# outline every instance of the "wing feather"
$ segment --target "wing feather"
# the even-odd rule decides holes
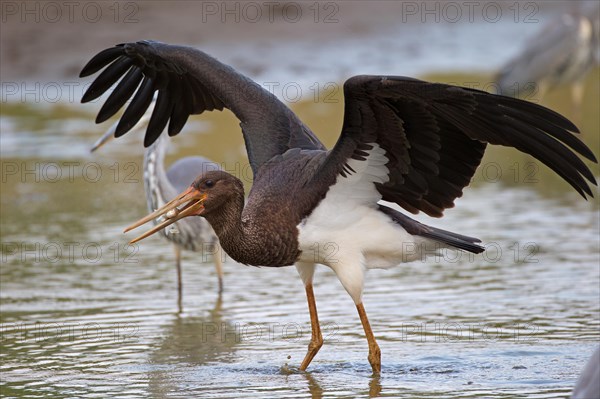
[[[180,133],[190,114],[199,114],[206,111],[230,109],[240,121],[251,165],[254,173],[268,160],[293,148],[312,150],[325,150],[324,146],[310,130],[286,106],[270,93],[251,80],[197,49],[149,41],[118,45],[100,52],[89,61],[80,73],[81,77],[89,76],[105,68],[90,86],[82,98],[82,102],[89,102],[99,97],[121,78],[120,83],[106,101],[97,119],[98,123],[104,121],[117,112],[133,94],[133,99],[121,118],[116,131],[116,137],[124,134],[132,128],[147,109],[156,91],[161,102],[154,109],[144,142],[146,146],[152,144],[160,134],[160,130],[168,123],[168,134],[172,136]]]
[[[441,84],[430,83],[403,77],[355,76],[344,84],[345,106],[344,122],[340,138],[320,169],[323,174],[338,175],[342,164],[354,157],[363,143],[377,143],[386,153],[389,180],[384,183],[373,182],[384,200],[396,203],[410,212],[417,213],[421,210],[431,216],[440,217],[445,209],[453,207],[455,199],[461,196],[463,190],[470,182],[483,156],[487,143],[512,147],[531,155],[551,168],[584,197],[593,195],[589,183],[596,184],[594,175],[575,152],[596,163],[595,155],[574,133],[578,129],[561,115],[544,107],[517,99],[494,95],[476,90]]]

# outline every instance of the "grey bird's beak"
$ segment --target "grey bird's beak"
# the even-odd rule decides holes
[[[118,120],[109,128],[101,138],[96,141],[90,151],[92,153],[113,139],[116,129],[118,125]],[[153,101],[148,108],[146,112],[138,122],[134,126],[131,131],[141,130],[145,126],[149,123],[150,117],[154,109],[155,101]]]
[[[109,129],[101,138],[96,141],[90,151],[90,152],[94,152],[105,144],[110,141],[114,138],[114,134],[116,129],[117,123],[115,123]]]

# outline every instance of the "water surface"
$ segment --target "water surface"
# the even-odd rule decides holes
[[[476,174],[473,185],[442,220],[419,217],[422,222],[481,238],[488,249],[484,255],[448,254],[389,270],[373,270],[368,273],[363,300],[382,351],[382,377],[373,379],[367,359],[367,345],[353,304],[329,268],[318,268],[314,290],[326,342],[306,373],[298,370],[311,334],[303,287],[293,268],[250,268],[225,259],[225,292],[219,297],[211,255],[185,253],[183,312],[178,312],[172,245],[154,236],[135,246],[128,246],[122,228],[146,213],[140,168],[142,155],[139,135],[129,135],[93,156],[87,150],[106,127],[92,127],[93,114],[99,106],[4,104],[0,118],[2,158],[0,300],[0,387],[3,397],[98,397],[309,398],[404,397],[567,398],[584,363],[600,341],[600,276],[598,199],[586,202],[539,163],[511,151],[491,150]],[[170,158],[198,153],[215,159],[232,172],[244,171],[247,164],[238,124],[227,112],[192,118],[184,133],[176,138]],[[400,53],[411,43],[381,38],[372,49],[368,42],[342,40],[329,51],[315,51],[315,56],[341,60],[325,72],[285,64],[266,71],[258,67],[253,77],[266,80],[271,72],[283,83],[296,76],[305,89],[318,74],[321,83],[348,75],[350,43],[368,55],[389,45]],[[318,101],[297,102],[291,105],[328,145],[334,143],[341,124],[342,101],[324,103],[322,94]],[[586,141],[598,154],[598,73],[590,77],[581,127]],[[438,74],[430,78],[454,82],[487,81],[489,75]],[[485,40],[477,41],[459,67],[480,64]],[[563,90],[552,94],[545,103],[568,115],[570,108]],[[443,52],[415,57],[411,72],[429,60],[445,71]],[[401,67],[384,57],[372,58],[369,67],[386,74]],[[458,29],[461,37],[472,37],[473,26]],[[441,36],[438,26],[426,34]],[[243,175],[248,187],[252,176]]]

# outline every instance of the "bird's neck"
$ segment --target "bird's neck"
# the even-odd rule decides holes
[[[297,259],[299,255],[297,240],[297,233],[294,225],[292,230],[278,225],[276,220],[271,220],[264,212],[262,217],[254,215],[245,215],[243,195],[224,205],[220,209],[205,216],[219,238],[220,244],[226,253],[237,262],[255,266],[270,266],[274,267],[292,265]]]
[[[144,157],[144,174],[143,176],[148,208],[152,211],[161,207],[167,202],[175,196],[177,192],[168,179],[164,166],[164,159],[168,143],[165,137],[159,137],[156,142],[151,145],[145,152]]]

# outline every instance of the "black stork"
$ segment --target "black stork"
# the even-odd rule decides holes
[[[126,231],[162,215],[169,219],[133,241],[139,240],[186,216],[201,215],[213,226],[223,248],[234,260],[248,265],[278,267],[295,265],[305,286],[313,336],[300,369],[306,369],[323,344],[312,285],[315,264],[324,264],[333,270],[355,303],[369,346],[368,359],[375,375],[381,370],[380,352],[362,302],[365,269],[391,266],[437,252],[441,248],[454,248],[476,253],[483,251],[480,240],[424,225],[395,210],[377,203],[381,200],[393,202],[411,213],[422,211],[433,217],[441,217],[468,184],[480,162],[488,143],[514,147],[535,157],[556,172],[584,197],[593,195],[589,183],[596,184],[593,174],[574,151],[597,163],[591,150],[573,134],[577,129],[569,120],[546,108],[532,103],[471,89],[395,76],[354,76],[344,83],[345,112],[341,134],[333,149],[328,150],[288,107],[253,81],[197,49],[149,41],[121,44],[98,53],[82,70],[81,77],[103,70],[83,96],[82,102],[93,101],[124,76],[104,104],[96,121],[101,122],[111,116],[133,96],[114,133],[120,137],[138,122],[158,90],[156,102],[144,139],[146,147],[155,141],[167,124],[169,135],[179,134],[189,115],[227,107],[239,120],[254,178],[246,205],[241,180],[223,171],[210,171],[199,176],[189,188],[163,207],[129,227]],[[322,256],[328,252],[314,250],[333,243],[338,247],[335,257]]]

